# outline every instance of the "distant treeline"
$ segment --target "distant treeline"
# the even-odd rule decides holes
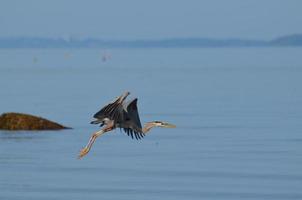
[[[290,46],[302,46],[302,34],[297,34],[295,35],[291,35],[280,37],[269,41],[261,40],[235,39],[222,39],[200,38],[175,38],[169,39],[147,40],[117,40],[87,39],[72,39],[74,38],[66,39],[61,38],[55,39],[51,38],[27,37],[12,37],[0,38],[0,48],[180,48],[193,47],[197,48],[210,47],[251,47]]]

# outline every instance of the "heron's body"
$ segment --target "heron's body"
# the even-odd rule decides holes
[[[100,124],[101,127],[104,126],[101,130],[94,133],[91,137],[87,145],[81,151],[79,157],[80,158],[86,155],[90,150],[96,138],[101,135],[116,128],[123,129],[127,134],[127,135],[137,139],[142,139],[145,135],[151,128],[156,127],[161,127],[174,128],[174,125],[159,121],[148,122],[142,127],[139,116],[138,112],[137,103],[137,98],[127,102],[124,101],[130,93],[127,92],[122,95],[102,108],[102,109],[93,116],[97,120],[95,120],[90,123],[95,124]]]

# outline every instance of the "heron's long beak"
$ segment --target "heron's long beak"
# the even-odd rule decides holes
[[[167,128],[176,128],[176,125],[165,122],[162,122],[162,127]]]

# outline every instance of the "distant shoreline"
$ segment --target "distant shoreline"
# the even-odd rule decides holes
[[[76,39],[72,38],[66,39],[60,38],[26,37],[4,37],[0,38],[0,48],[69,48],[219,48],[254,47],[302,47],[302,34],[296,34],[294,35],[289,35],[276,38],[272,40],[261,40],[239,39],[236,38],[232,39],[223,39],[201,38],[174,38],[168,39],[146,40],[105,40],[92,38],[82,39]]]

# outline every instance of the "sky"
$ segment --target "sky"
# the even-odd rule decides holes
[[[270,39],[280,36],[289,34],[302,33],[302,0],[48,0],[0,0],[0,37],[12,37],[19,36],[42,37],[84,38],[91,37],[103,39],[152,39],[186,37],[231,38],[264,39]]]

